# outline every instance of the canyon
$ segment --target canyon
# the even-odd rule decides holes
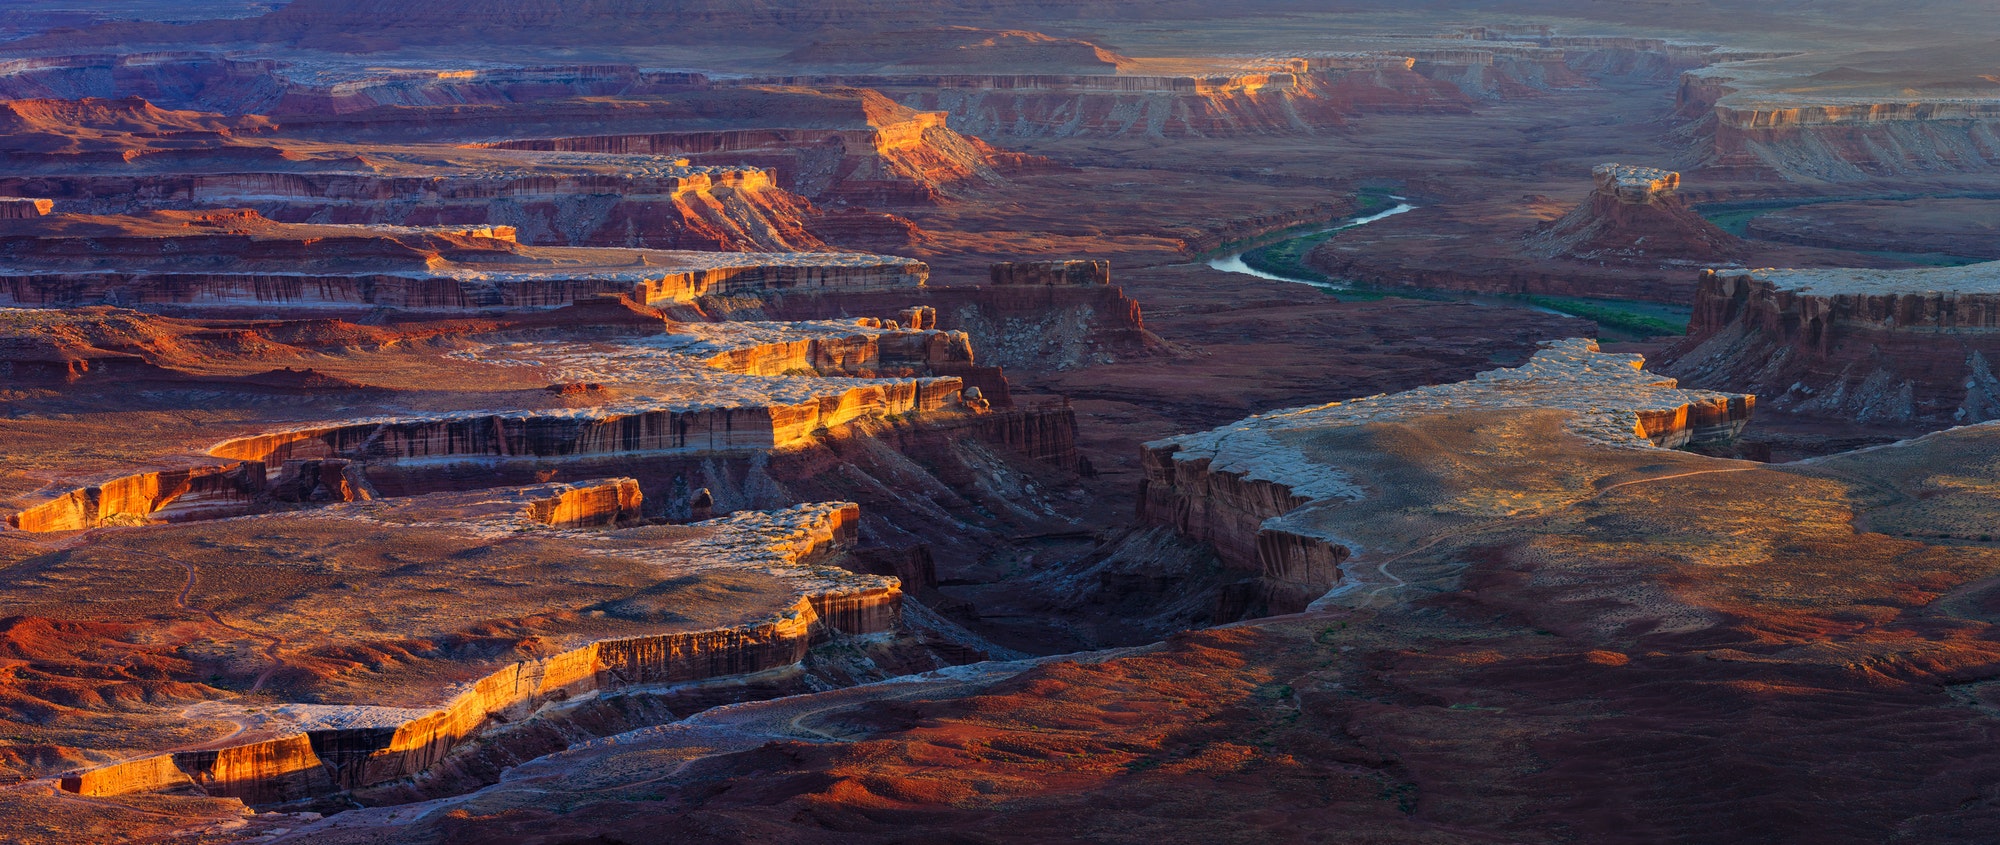
[[[2000,389],[1990,373],[1994,168],[1991,10],[1952,0],[1885,12],[1850,0],[1780,10],[1734,0],[1250,3],[705,2],[62,0],[0,14],[0,838],[10,842],[1266,842],[1339,838],[1391,842],[1979,842],[1996,837],[1993,499]]]

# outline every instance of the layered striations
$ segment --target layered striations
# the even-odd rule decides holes
[[[2000,418],[2000,385],[1990,363],[2000,354],[2000,263],[1910,270],[1717,270],[1702,274],[1688,337],[1663,354],[1663,370],[1698,384],[1755,391],[1772,407],[1820,417],[1929,426],[1955,425]]]

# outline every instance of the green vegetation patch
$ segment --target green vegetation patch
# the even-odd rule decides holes
[[[1661,313],[1669,310],[1643,303],[1624,303],[1609,301],[1530,296],[1522,298],[1529,304],[1554,311],[1592,320],[1598,324],[1602,332],[1631,336],[1639,338],[1686,334],[1688,317],[1675,313]]]

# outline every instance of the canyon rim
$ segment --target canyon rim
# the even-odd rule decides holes
[[[1448,0],[995,0],[0,0],[0,843],[1465,843],[1988,843],[2000,840],[2000,27],[1989,2]]]

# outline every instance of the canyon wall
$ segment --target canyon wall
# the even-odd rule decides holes
[[[1661,370],[1700,385],[1755,391],[1771,407],[1803,414],[1869,422],[1946,426],[2000,418],[2000,384],[1992,365],[2000,359],[2000,264],[1929,270],[1707,271],[1700,277],[1688,337],[1661,354]]]
[[[302,730],[251,743],[150,757],[73,774],[59,781],[63,790],[82,795],[108,795],[155,790],[192,783],[210,796],[236,798],[253,805],[278,804],[417,777],[439,764],[455,749],[488,729],[525,720],[546,706],[583,698],[598,692],[639,686],[668,685],[749,674],[800,662],[811,645],[834,634],[863,635],[888,632],[898,625],[901,591],[894,578],[838,574],[805,576],[799,601],[775,616],[724,628],[595,641],[547,657],[510,663],[458,689],[443,705],[410,718],[410,710],[358,707],[302,725]],[[703,525],[732,536],[701,549],[721,561],[737,558],[805,572],[805,565],[858,541],[859,508],[851,503],[803,505],[774,513],[745,512]]]
[[[708,358],[709,366],[749,375],[780,376],[808,370],[823,375],[875,377],[879,374],[909,374],[960,375],[961,371],[972,369],[974,357],[970,339],[964,332],[926,330],[852,334],[848,336],[803,338],[734,349]]]
[[[713,130],[607,131],[601,134],[483,142],[475,145],[496,149],[678,156],[700,164],[754,167],[777,174],[780,186],[814,200],[869,206],[919,206],[939,203],[958,191],[996,180],[995,164],[1009,159],[1005,154],[948,127],[944,112],[919,111],[903,116],[873,117],[868,125],[849,128],[767,127]],[[771,122],[784,123],[781,114]]]
[[[152,272],[115,270],[42,272],[30,269],[0,270],[0,305],[50,306],[171,304],[223,306],[237,304],[352,307],[374,306],[422,310],[559,307],[605,294],[630,294],[643,303],[686,302],[702,296],[729,296],[776,290],[909,288],[925,283],[929,269],[919,262],[882,258],[873,264],[751,264],[682,270],[671,269],[596,271],[583,267],[572,273],[476,273],[437,275],[420,273]]]
[[[144,472],[77,489],[9,516],[8,523],[18,529],[34,532],[78,530],[108,525],[180,521],[238,515],[252,512],[266,484],[265,462],[240,460],[216,465]]]
[[[411,226],[502,225],[514,228],[523,244],[540,245],[776,252],[825,250],[826,244],[809,229],[819,212],[809,201],[779,187],[769,171],[739,168],[668,167],[669,176],[526,173],[506,175],[391,176],[363,171],[194,173],[164,173],[141,177],[97,173],[0,177],[0,192],[39,192],[70,213],[127,214],[163,209],[250,208],[276,221]]]
[[[1409,58],[1389,56],[1350,59],[1338,67],[1307,68],[1303,59],[1273,70],[1186,76],[1021,74],[923,74],[775,77],[763,81],[781,84],[864,86],[882,91],[910,108],[948,113],[952,129],[986,138],[1121,136],[1184,137],[1314,133],[1343,124],[1348,116],[1367,112],[1464,112],[1469,101],[1455,89],[1414,72]]]
[[[1342,581],[1341,565],[1355,555],[1354,544],[1342,537],[1339,506],[1373,496],[1358,467],[1330,466],[1315,458],[1314,440],[1357,427],[1404,424],[1434,416],[1485,411],[1516,413],[1557,409],[1569,415],[1568,428],[1594,446],[1648,449],[1726,443],[1739,436],[1755,404],[1755,397],[1680,388],[1675,380],[1642,372],[1640,356],[1602,354],[1593,340],[1550,342],[1522,367],[1482,372],[1469,381],[1259,415],[1220,429],[1145,443],[1139,518],[1213,547],[1222,564],[1243,577],[1221,595],[1217,618],[1300,611]]]
[[[1689,73],[1683,77],[1677,97],[1677,114],[1692,122],[1698,142],[1697,155],[1708,169],[1752,176],[1764,173],[1795,182],[1853,182],[1879,178],[1986,171],[2000,165],[2000,101],[1989,97],[1912,96],[1873,98],[1858,95],[1817,97],[1809,93],[1760,90],[1767,82],[1753,73],[1721,68]]]
[[[214,456],[274,464],[316,458],[404,461],[479,458],[547,458],[639,453],[696,454],[780,448],[809,440],[815,430],[840,425],[865,416],[911,414],[941,410],[957,400],[964,385],[956,378],[928,378],[857,385],[801,402],[752,406],[649,410],[620,413],[598,411],[568,416],[519,413],[355,423],[244,437],[223,442],[210,450]]]

